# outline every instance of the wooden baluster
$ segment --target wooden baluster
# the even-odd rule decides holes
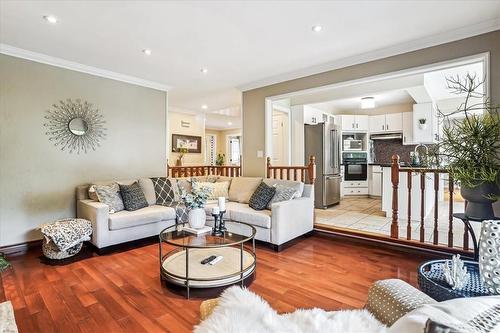
[[[425,242],[425,229],[424,225],[425,205],[425,172],[421,170],[420,177],[421,200],[420,219],[420,242]]]
[[[294,178],[294,179],[292,180],[297,181],[297,177],[298,175],[296,167],[293,172]]]
[[[308,173],[308,178],[309,184],[313,184],[315,183],[316,175],[316,171],[315,156],[311,155],[309,159],[309,163],[306,169]]]
[[[283,168],[280,168],[279,170],[280,174],[280,178],[278,179],[283,179]]]
[[[301,182],[305,183],[305,170],[303,169],[299,170],[301,171]]]
[[[267,157],[267,178],[271,178],[271,158],[269,157]]]
[[[452,176],[449,173],[449,185],[448,183],[449,189],[449,220],[448,241],[448,247],[453,247],[453,210],[454,190],[454,184]]]
[[[232,167],[231,166],[230,171],[231,177],[234,177],[234,168]]]
[[[407,207],[408,212],[407,231],[407,240],[411,240],[412,238],[411,216],[412,200],[411,202],[412,194],[411,195],[412,187],[412,173],[411,171],[407,173],[407,178],[408,198],[408,209]]]
[[[436,245],[438,244],[439,233],[438,230],[438,210],[439,212],[438,205],[438,201],[439,183],[440,179],[439,178],[439,174],[438,172],[434,172],[434,195],[435,193],[434,200],[434,221],[433,240],[433,244]]]
[[[398,215],[398,196],[399,174],[399,161],[400,157],[397,155],[392,155],[391,176],[391,180],[393,189],[392,198],[392,213],[391,234],[391,238],[399,238]]]
[[[278,168],[277,170],[276,167],[273,167],[273,178],[276,179],[277,179]]]
[[[287,170],[287,180],[290,180],[291,173],[291,169],[289,167]]]

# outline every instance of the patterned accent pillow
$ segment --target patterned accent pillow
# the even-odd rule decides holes
[[[124,204],[120,192],[120,186],[116,183],[109,185],[95,185],[95,190],[97,194],[98,201],[108,205],[110,213],[118,212],[124,209]]]
[[[175,201],[175,191],[172,185],[171,180],[164,177],[159,177],[155,178],[151,178],[153,183],[156,197],[156,205],[169,206],[169,202],[170,203]]]
[[[276,191],[274,195],[270,201],[268,202],[267,209],[271,209],[272,208],[272,204],[275,203],[292,200],[294,197],[297,191],[295,188],[281,185],[275,185],[274,187]]]
[[[208,199],[209,200],[214,200],[219,198],[217,197],[223,197],[227,198],[229,195],[229,187],[230,183],[228,182],[221,182],[217,183],[207,182],[193,182],[193,189],[197,189],[199,187],[205,187],[209,189],[210,191],[210,195]]]
[[[271,199],[275,196],[276,188],[269,186],[262,181],[250,198],[249,203],[250,207],[256,210],[262,210],[266,208]]]
[[[123,199],[124,206],[127,211],[134,211],[143,208],[148,207],[148,204],[144,194],[138,183],[139,182],[135,182],[130,185],[119,185],[121,194]]]

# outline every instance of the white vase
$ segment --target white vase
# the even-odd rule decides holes
[[[500,221],[488,220],[482,222],[481,235],[479,245],[479,268],[482,281],[491,294],[500,294]]]
[[[201,229],[205,225],[206,219],[206,214],[204,209],[202,208],[194,208],[196,209],[191,209],[188,214],[188,221],[191,228],[197,229]]]

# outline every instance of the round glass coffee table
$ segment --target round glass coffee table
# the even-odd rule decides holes
[[[246,223],[225,220],[226,230],[222,236],[214,236],[210,233],[196,235],[183,230],[187,223],[178,224],[167,228],[160,232],[159,241],[160,275],[162,280],[177,286],[185,286],[188,298],[190,298],[190,288],[213,288],[226,286],[239,283],[243,286],[246,280],[252,277],[256,267],[255,240],[256,228]],[[208,264],[202,264],[201,261],[213,255],[224,257],[214,265]],[[244,244],[251,241],[252,248]]]

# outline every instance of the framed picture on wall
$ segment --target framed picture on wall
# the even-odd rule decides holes
[[[201,153],[201,136],[192,136],[186,135],[172,134],[172,152],[179,152],[179,149],[184,148],[186,148],[188,153]]]

